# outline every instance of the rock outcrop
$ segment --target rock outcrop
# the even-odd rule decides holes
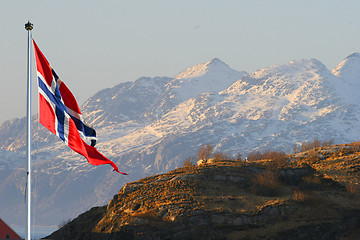
[[[360,172],[352,169],[360,163],[360,154],[355,145],[349,145],[314,149],[306,154],[296,155],[280,160],[262,160],[255,162],[247,162],[231,160],[213,161],[196,166],[192,165],[174,170],[168,173],[145,178],[125,185],[107,206],[94,208],[83,214],[52,234],[48,239],[97,239],[217,239],[302,239],[307,240],[330,239],[356,239],[360,225],[359,182],[353,182],[360,177]],[[274,190],[270,195],[269,188]]]

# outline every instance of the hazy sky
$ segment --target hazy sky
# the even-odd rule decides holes
[[[1,0],[0,13],[1,38],[0,71],[1,75],[0,104],[1,111],[0,122],[17,117],[24,117],[26,113],[26,73],[27,33],[23,26],[29,19],[34,24],[33,37],[61,79],[65,82],[81,104],[88,98],[99,90],[110,87],[125,81],[133,81],[142,76],[174,76],[184,69],[195,64],[206,62],[216,56],[235,70],[251,72],[258,69],[296,59],[315,58],[322,61],[330,70],[353,51],[360,51],[360,1],[352,0],[192,0],[63,0]],[[34,85],[36,82],[35,71],[33,71]],[[35,90],[32,95],[38,96]]]

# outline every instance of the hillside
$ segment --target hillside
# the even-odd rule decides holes
[[[317,239],[358,239],[360,226],[360,193],[359,189],[360,169],[360,143],[320,147],[307,151],[284,157],[279,154],[272,154],[271,158],[254,161],[226,160],[219,158],[196,166],[191,164],[167,173],[144,178],[127,184],[113,198],[107,206],[93,208],[67,224],[47,238],[56,240],[65,239],[213,239]]]

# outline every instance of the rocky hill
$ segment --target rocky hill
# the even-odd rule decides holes
[[[107,206],[92,208],[67,224],[47,238],[56,240],[65,239],[150,239],[287,239],[317,240],[322,239],[332,240],[341,239],[359,239],[360,230],[360,142],[351,144],[319,147],[307,151],[287,156],[278,152],[262,153],[252,157],[251,161],[229,160],[217,157],[197,166],[188,161],[185,166],[170,172],[145,178],[126,184],[113,198]]]

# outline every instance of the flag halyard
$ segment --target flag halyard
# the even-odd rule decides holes
[[[116,172],[126,175],[126,173],[119,172],[118,168],[115,163],[105,157],[94,147],[96,143],[96,131],[91,126],[87,125],[82,115],[75,98],[71,92],[67,87],[60,79],[54,70],[53,70],[45,57],[38,47],[34,40],[33,40],[36,62],[38,80],[39,98],[39,122],[50,131],[56,135],[68,145],[71,149],[85,157],[91,165],[95,165],[110,164]],[[91,146],[86,143],[85,141],[91,141]]]

